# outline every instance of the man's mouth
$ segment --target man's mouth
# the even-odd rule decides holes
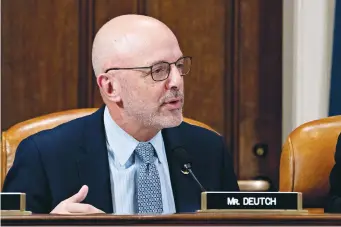
[[[180,109],[182,106],[182,99],[178,98],[175,98],[168,100],[165,102],[164,102],[162,106],[163,106],[170,110],[176,109]]]

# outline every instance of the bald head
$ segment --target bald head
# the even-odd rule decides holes
[[[143,66],[154,60],[165,60],[162,55],[178,55],[180,50],[178,47],[178,41],[173,33],[165,24],[154,18],[141,15],[124,15],[112,19],[102,26],[96,35],[93,43],[92,56],[92,62],[96,77],[97,76],[104,72],[107,68],[114,67],[124,67]]]

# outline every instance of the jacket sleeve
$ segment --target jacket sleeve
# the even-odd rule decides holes
[[[35,213],[49,213],[51,210],[51,199],[50,192],[46,175],[42,162],[41,158],[40,153],[32,137],[29,137],[21,142],[18,147],[16,152],[15,157],[13,164],[8,173],[5,179],[3,188],[3,192],[17,192],[26,193],[26,210]]]
[[[341,135],[340,133],[336,147],[335,158],[335,164],[330,174],[330,179],[329,177],[330,183],[330,189],[327,201],[325,208],[325,212],[334,213],[341,213]]]

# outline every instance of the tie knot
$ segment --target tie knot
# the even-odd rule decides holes
[[[153,163],[155,156],[154,158],[154,153],[155,151],[153,145],[149,142],[140,142],[137,146],[135,150],[136,154],[141,158],[144,163]]]

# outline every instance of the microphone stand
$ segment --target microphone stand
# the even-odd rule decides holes
[[[191,169],[191,164],[189,163],[185,164],[184,163],[184,168],[190,173],[193,178],[197,183],[200,187],[202,192],[205,192],[206,191],[205,188],[204,188],[196,177]]]

